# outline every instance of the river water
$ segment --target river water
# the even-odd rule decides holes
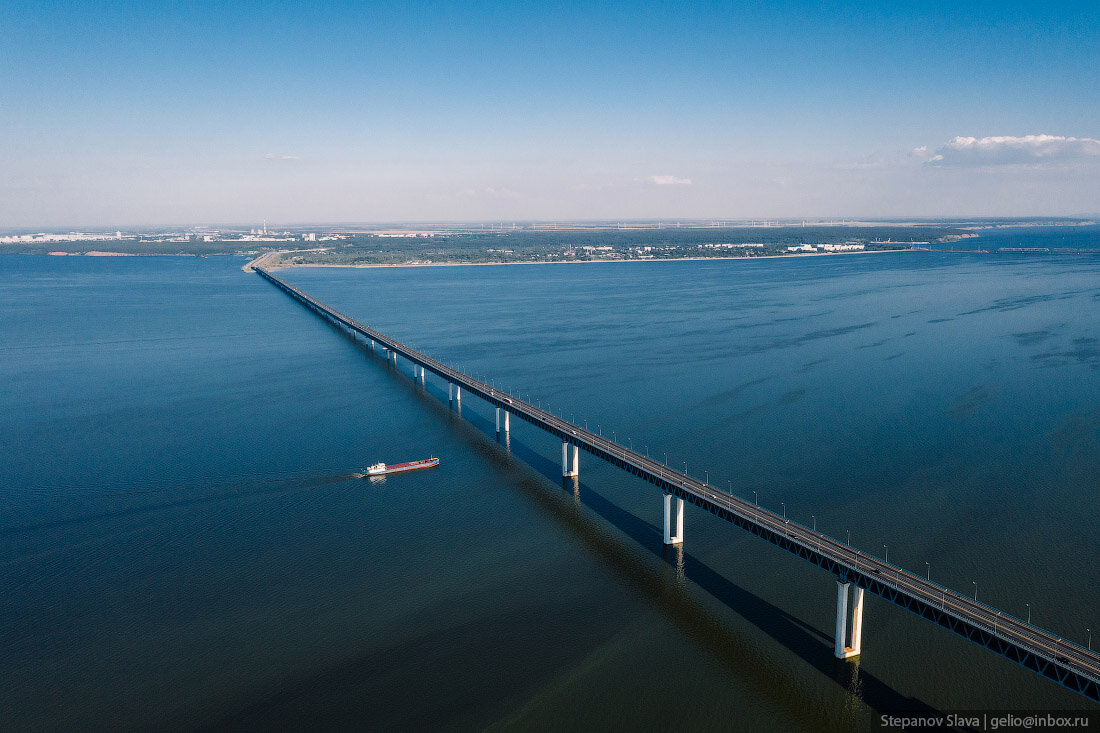
[[[0,645],[0,726],[6,729],[340,727],[391,729],[872,729],[881,712],[1010,708],[1096,708],[1090,702],[875,597],[865,601],[863,654],[857,665],[832,658],[836,586],[830,575],[689,506],[682,550],[662,547],[662,495],[651,487],[582,453],[579,485],[562,487],[558,443],[517,420],[507,442],[496,441],[492,410],[469,396],[453,411],[438,379],[419,389],[404,362],[395,370],[229,258],[104,258],[3,256],[0,264]],[[1095,561],[1100,539],[1100,257],[909,252],[763,260],[361,269],[302,268],[282,271],[284,278],[337,309],[421,350],[682,469],[880,556],[1083,644],[1100,602]],[[367,463],[425,458],[441,456],[437,469],[368,481],[354,476]],[[1028,246],[1037,229],[999,240],[999,246]]]

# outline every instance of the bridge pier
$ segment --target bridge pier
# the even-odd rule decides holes
[[[422,365],[420,368],[420,380],[421,386],[424,386],[425,382],[425,369]]]
[[[397,354],[395,350],[391,351],[393,363],[394,368],[396,369],[397,367]]]
[[[370,339],[369,342],[371,351],[375,351],[375,343],[373,339]]]
[[[504,416],[503,425],[503,430],[505,434],[509,433],[509,417],[510,413],[506,410],[502,410],[502,408],[498,407],[496,409],[496,432],[499,437],[501,430],[501,417],[502,411]]]
[[[851,618],[851,644],[845,643],[849,624],[848,601],[850,583],[843,583],[837,580],[838,589],[835,646],[835,656],[839,659],[846,659],[860,655],[861,649],[862,620],[863,612],[864,589],[857,586],[854,590]]]
[[[671,503],[672,497],[671,493],[666,492],[664,495],[664,521],[663,525],[664,533],[664,545],[682,544],[683,540],[684,499],[677,496],[676,523],[676,533],[674,537],[671,532]]]
[[[572,446],[572,464],[570,467],[569,454],[570,443],[563,441],[562,448],[562,474],[563,478],[574,477],[579,477],[579,447],[575,445]]]

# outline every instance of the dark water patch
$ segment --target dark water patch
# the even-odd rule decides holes
[[[974,413],[990,403],[994,396],[994,392],[984,385],[975,385],[955,397],[952,406],[946,411],[957,418],[965,417]]]
[[[884,357],[883,361],[890,361],[901,357],[905,355],[905,352],[898,352],[885,357]]]
[[[791,337],[775,340],[768,344],[759,346],[750,350],[751,353],[760,353],[780,349],[792,348],[823,339],[829,339],[846,335],[865,329],[873,327],[876,322],[865,322],[836,328],[819,330]]]
[[[893,339],[886,338],[888,339],[881,339],[877,341],[870,343],[860,345],[855,348],[859,349],[866,349],[875,348],[884,345]]]
[[[1045,329],[1025,332],[1018,332],[1011,335],[1017,343],[1024,346],[1042,343],[1055,335],[1052,331]]]
[[[1062,351],[1041,353],[1031,356],[1032,360],[1039,362],[1045,367],[1060,367],[1075,363],[1081,365],[1086,366],[1093,370],[1100,370],[1100,348],[1098,339],[1091,337],[1081,337],[1072,340],[1073,348]]]
[[[690,409],[693,410],[724,404],[734,400],[748,391],[765,384],[774,378],[769,376],[750,380],[741,383],[729,389],[724,390],[715,394],[714,397],[694,404]]]
[[[1048,436],[1051,447],[1063,460],[1070,460],[1089,448],[1094,454],[1100,446],[1100,412],[1094,410],[1089,412],[1077,412],[1067,415],[1059,427]]]
[[[798,374],[806,373],[815,369],[816,368],[832,361],[832,357],[823,357],[804,363],[797,371]]]
[[[927,323],[931,324],[935,324],[953,321],[956,319],[948,317],[949,318],[937,318],[928,320]]]
[[[798,388],[786,392],[776,398],[752,406],[748,408],[726,416],[720,420],[720,424],[726,425],[740,422],[748,418],[768,414],[777,409],[787,407],[797,403],[805,398],[808,392],[806,388]]]
[[[1070,299],[1078,295],[1082,291],[1068,291],[1059,293],[1049,293],[1001,298],[994,301],[990,305],[960,313],[959,316],[971,315],[990,311],[1005,312],[1026,308],[1038,304]]]

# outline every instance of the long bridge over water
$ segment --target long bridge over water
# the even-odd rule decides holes
[[[460,403],[463,390],[496,407],[496,432],[509,433],[512,414],[562,440],[562,477],[578,477],[580,450],[608,462],[663,490],[665,544],[682,544],[684,535],[684,507],[688,502],[832,573],[837,579],[835,656],[843,660],[861,654],[864,592],[870,592],[1095,701],[1100,703],[1100,654],[958,592],[866,553],[838,540],[683,473],[533,405],[512,396],[405,345],[325,305],[254,262],[253,269],[265,279],[332,324],[385,349],[396,367],[399,356],[413,365],[413,378],[424,382],[427,371],[448,382],[449,400]]]

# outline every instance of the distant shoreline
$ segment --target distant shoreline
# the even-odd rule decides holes
[[[279,264],[268,266],[269,269],[304,268],[341,268],[350,269],[395,268],[484,266],[543,265],[572,264],[639,263],[661,262],[751,260],[804,258],[920,251],[926,250],[899,249],[833,252],[797,253],[783,255],[738,256],[722,257],[681,257],[638,259],[614,259],[570,260],[511,262],[432,262],[361,264],[335,264],[317,263]],[[247,263],[243,269],[251,269],[253,265],[264,257],[262,256]]]

